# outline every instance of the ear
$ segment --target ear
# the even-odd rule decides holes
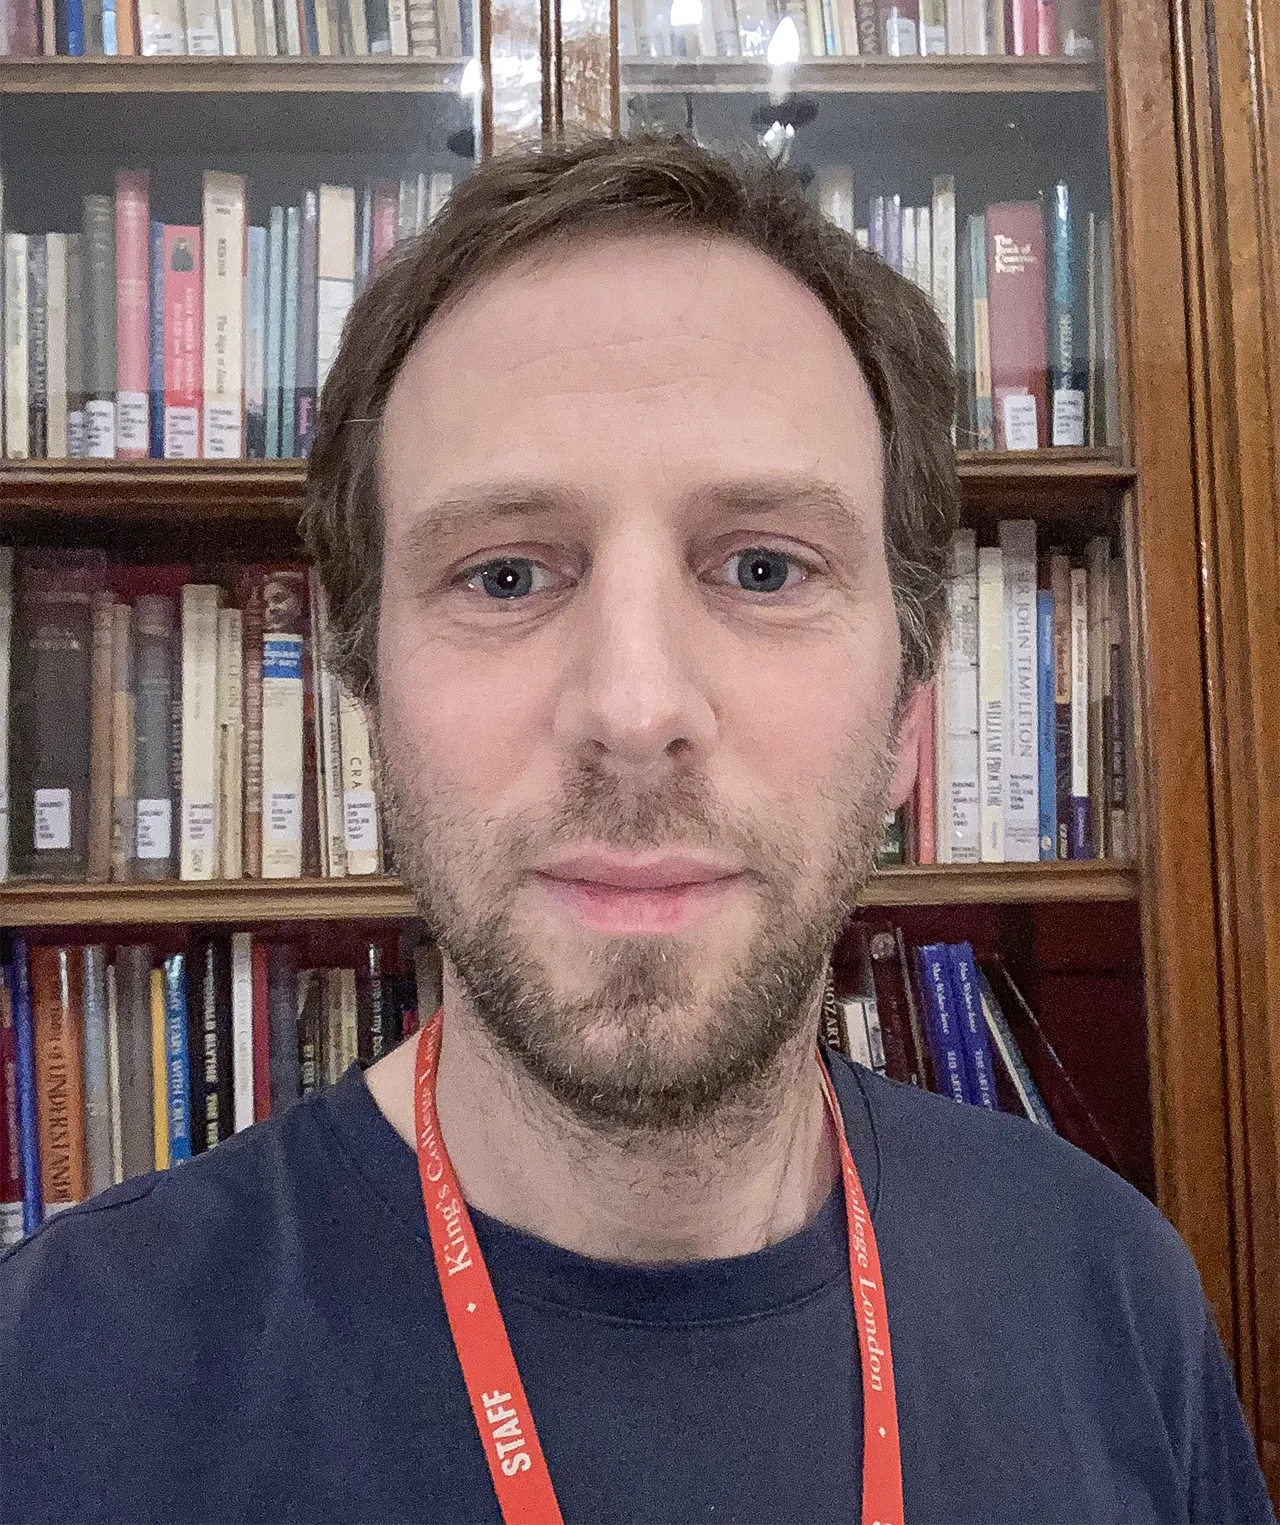
[[[932,720],[934,697],[933,683],[924,684],[917,682],[912,685],[903,709],[897,736],[897,756],[890,787],[889,808],[895,811],[908,800],[916,783],[922,734]]]

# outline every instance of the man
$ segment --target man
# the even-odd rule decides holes
[[[1159,1214],[1125,1183],[1041,1129],[887,1082],[827,1056],[839,1109],[831,1115],[813,1041],[828,952],[870,868],[885,809],[908,795],[958,496],[949,440],[954,395],[944,334],[915,290],[820,219],[782,177],[673,140],[553,148],[481,168],[430,233],[361,295],[323,399],[304,527],[329,591],[337,664],[375,724],[398,861],[445,953],[444,1015],[418,1041],[182,1169],[128,1183],[50,1224],[0,1266],[0,1514],[4,1519],[566,1521],[899,1521],[1261,1521],[1272,1514],[1191,1257]]]

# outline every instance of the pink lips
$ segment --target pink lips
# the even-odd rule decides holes
[[[611,935],[668,934],[686,929],[711,912],[744,877],[738,865],[710,858],[683,854],[654,854],[632,857],[608,853],[584,852],[558,859],[542,868],[535,878],[553,901],[587,929]]]

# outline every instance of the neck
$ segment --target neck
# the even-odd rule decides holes
[[[769,1079],[767,1108],[756,1104],[730,1121],[722,1116],[700,1132],[618,1140],[596,1134],[567,1113],[498,1051],[456,990],[448,991],[436,1094],[441,1132],[465,1197],[473,1207],[515,1228],[577,1253],[608,1261],[652,1264],[727,1257],[749,1253],[788,1237],[814,1219],[838,1175],[838,1161],[811,1041],[803,1037],[780,1056]],[[377,1105],[406,1143],[415,1144],[413,1095],[416,1041],[409,1041],[369,1070],[365,1077]]]

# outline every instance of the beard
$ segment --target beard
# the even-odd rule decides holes
[[[517,1075],[529,1078],[589,1131],[621,1140],[638,1135],[738,1131],[767,1108],[783,1055],[816,1042],[818,1012],[830,951],[873,867],[894,760],[891,745],[858,749],[828,796],[825,831],[729,810],[694,770],[644,784],[619,778],[606,764],[585,760],[564,771],[557,798],[549,806],[496,820],[449,804],[400,761],[383,730],[377,742],[387,822],[395,860],[482,1028]],[[589,937],[585,955],[587,976],[578,990],[568,990],[538,939],[521,928],[516,902],[521,885],[549,850],[588,843],[613,849],[728,850],[743,863],[754,893],[754,927],[736,949],[693,936]]]

